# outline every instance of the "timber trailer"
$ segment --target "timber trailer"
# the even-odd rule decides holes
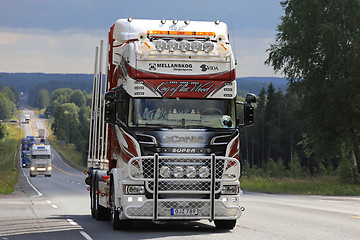
[[[213,22],[166,20],[144,20],[128,18],[117,20],[109,31],[105,57],[103,57],[103,40],[96,51],[88,157],[88,176],[85,181],[89,187],[92,216],[98,220],[110,218],[114,229],[128,229],[134,221],[208,220],[215,223],[216,227],[222,229],[233,229],[244,208],[240,204],[240,194],[239,129],[254,124],[254,108],[252,104],[256,102],[255,94],[248,94],[244,102],[236,102],[237,94],[235,62],[229,41],[226,24],[218,20]],[[103,71],[103,59],[106,59]]]

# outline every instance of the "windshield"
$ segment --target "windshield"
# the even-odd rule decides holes
[[[234,128],[235,124],[235,102],[232,100],[227,100],[223,99],[219,100],[207,99],[132,99],[130,102],[129,126],[157,126],[191,128],[191,127],[198,128]]]

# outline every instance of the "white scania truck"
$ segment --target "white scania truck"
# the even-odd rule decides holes
[[[30,168],[30,177],[34,177],[38,175],[43,175],[46,177],[51,177],[52,168],[51,165],[52,159],[52,155],[50,145],[42,145],[44,144],[38,145],[34,144],[31,149],[31,153],[30,157],[31,161]]]
[[[244,209],[241,205],[240,192],[239,129],[253,124],[255,95],[249,93],[244,102],[236,102],[237,90],[234,58],[228,38],[227,25],[217,20],[213,22],[166,20],[141,20],[129,18],[117,20],[110,30],[107,47],[105,69],[106,77],[103,85],[102,58],[102,45],[96,52],[95,70],[88,156],[88,176],[85,181],[89,185],[92,216],[100,220],[110,216],[113,229],[127,229],[134,220],[154,221],[189,220],[212,220],[217,228],[232,229]],[[102,97],[102,85],[105,86],[105,101]],[[244,109],[236,113],[237,105],[241,105]]]

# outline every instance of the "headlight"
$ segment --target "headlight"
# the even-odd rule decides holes
[[[35,171],[35,167],[30,167],[30,171]]]
[[[162,52],[166,47],[166,42],[163,40],[157,40],[155,43],[155,47],[158,52]]]
[[[137,194],[145,194],[145,190],[144,186],[126,186],[124,187],[125,193],[126,194],[134,195]]]
[[[179,43],[175,40],[171,40],[168,42],[168,46],[169,52],[173,52],[178,49]]]
[[[187,168],[186,171],[186,176],[189,178],[195,178],[196,174],[196,171],[195,167],[191,166]]]
[[[50,166],[46,169],[49,171],[53,170],[52,169],[52,167]]]
[[[174,168],[173,174],[175,178],[182,178],[184,174],[184,169],[182,167],[178,166]]]
[[[170,176],[170,168],[166,166],[162,166],[160,169],[160,176],[163,178],[169,178]]]
[[[235,185],[224,185],[222,190],[221,193],[221,194],[228,195],[234,195],[239,193],[239,186]]]
[[[201,178],[205,178],[209,177],[210,173],[210,172],[209,168],[208,168],[204,166],[200,168],[199,171],[199,175]]]
[[[200,51],[202,47],[202,43],[199,41],[195,41],[191,43],[191,47],[192,51],[196,53],[196,52]]]
[[[183,52],[185,52],[189,50],[190,48],[190,43],[186,40],[182,40],[179,45],[180,50]]]
[[[214,44],[212,42],[208,41],[204,43],[203,46],[203,51],[205,51],[207,53],[211,52],[211,50],[212,52],[214,48]]]

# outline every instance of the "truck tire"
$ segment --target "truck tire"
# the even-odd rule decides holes
[[[104,207],[99,204],[99,199],[98,182],[96,178],[95,181],[95,200],[95,216],[96,220],[107,220],[108,218],[109,213],[108,209]]]
[[[215,220],[214,222],[217,229],[229,229],[227,230],[233,229],[236,225],[236,220]]]
[[[35,177],[35,175],[31,174],[30,173],[30,177]]]
[[[126,230],[130,228],[131,226],[131,221],[129,220],[120,220],[119,215],[120,213],[116,206],[115,201],[115,190],[114,185],[115,184],[111,183],[111,193],[110,197],[111,207],[111,223],[114,230]]]

